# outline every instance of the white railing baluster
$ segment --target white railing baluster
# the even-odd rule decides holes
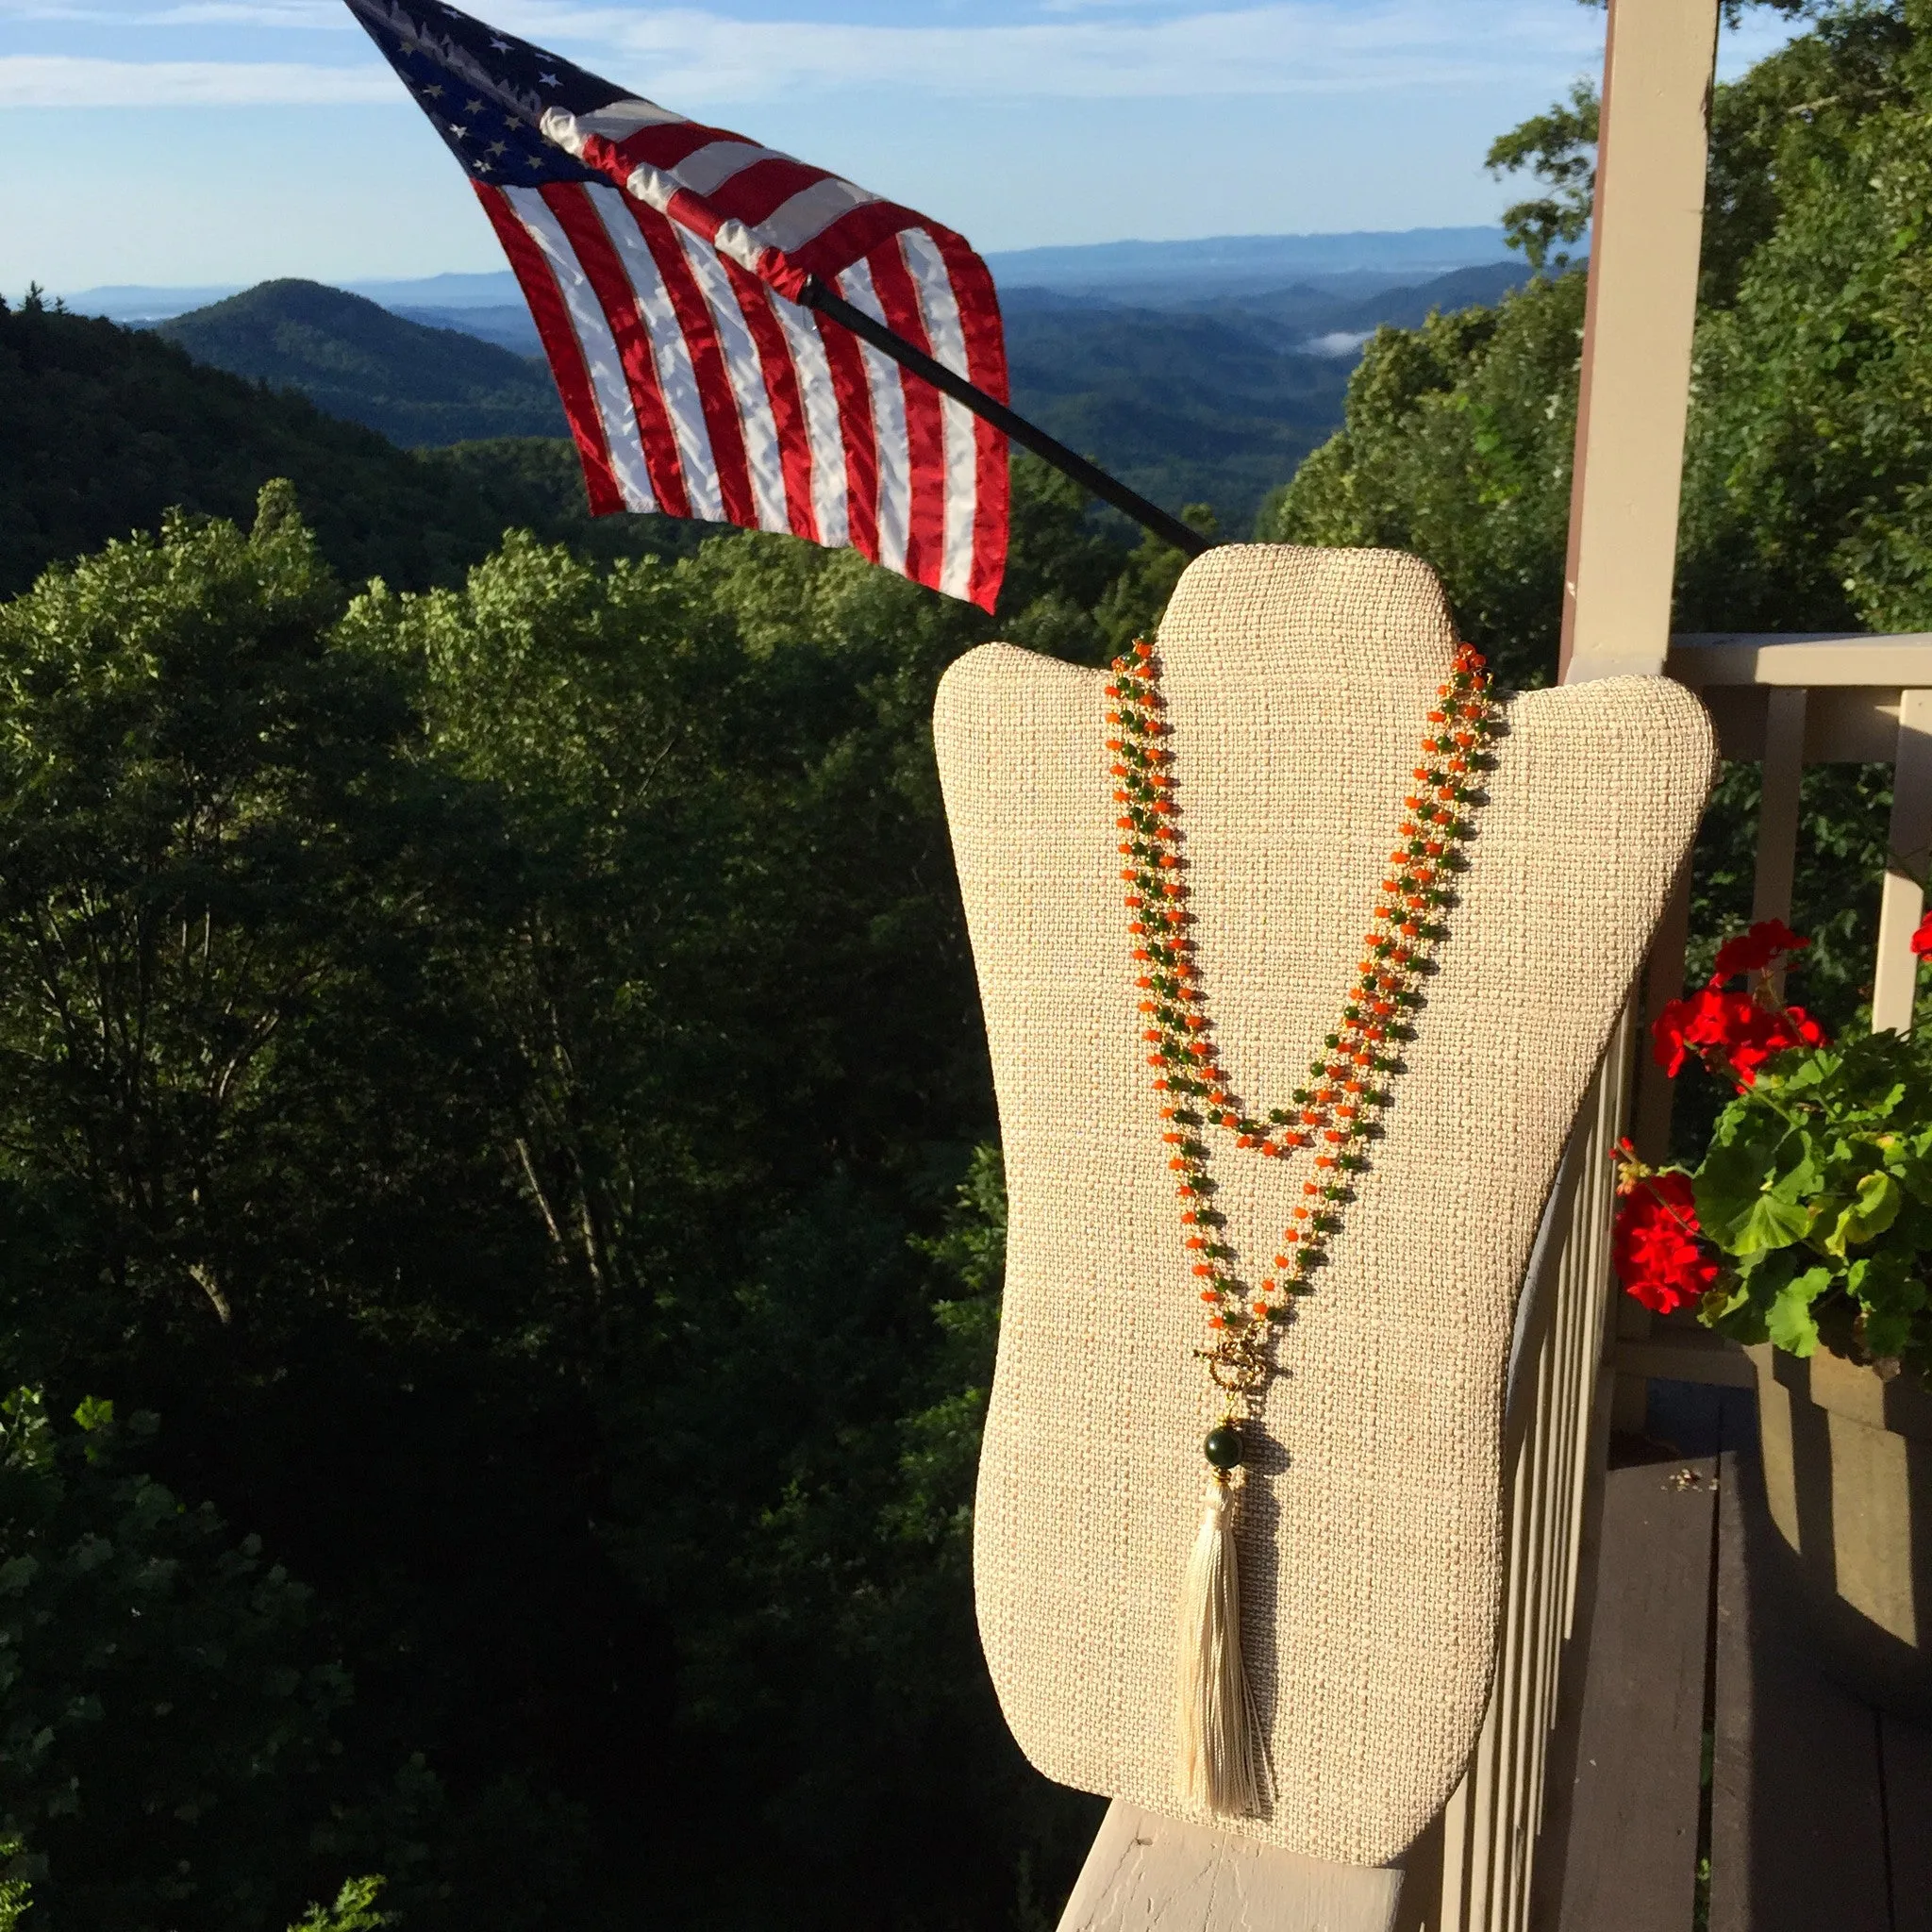
[[[1597,1446],[1593,1421],[1605,1341],[1611,1148],[1622,1130],[1633,1023],[1627,1009],[1614,1031],[1602,1070],[1579,1110],[1525,1275],[1506,1404],[1504,1460],[1507,1473],[1506,1580],[1496,1682],[1467,1776],[1443,1813],[1441,1906],[1425,1923],[1442,1932],[1525,1932],[1535,1881],[1537,1836],[1542,1824],[1549,1740],[1564,1682],[1563,1653],[1574,1624],[1584,1500]]]

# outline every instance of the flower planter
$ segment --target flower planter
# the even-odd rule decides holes
[[[1825,1673],[1870,1703],[1911,1716],[1932,1718],[1932,1394],[1912,1375],[1884,1376],[1824,1347],[1805,1359],[1760,1344],[1746,1348],[1756,1369],[1766,1501],[1778,1541],[1774,1553],[1817,1641],[1817,1660]]]

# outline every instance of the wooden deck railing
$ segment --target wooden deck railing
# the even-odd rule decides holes
[[[1641,1000],[1627,1011],[1574,1126],[1525,1281],[1509,1388],[1507,1427],[1508,1585],[1496,1684],[1472,1767],[1440,1824],[1412,1860],[1402,1923],[1440,1932],[1522,1932],[1527,1927],[1550,1775],[1549,1740],[1575,1684],[1579,1593],[1591,1588],[1589,1531],[1613,1420],[1641,1431],[1651,1377],[1750,1387],[1750,1366],[1737,1347],[1683,1320],[1657,1322],[1610,1290],[1611,1149],[1627,1124],[1643,1150],[1660,1158],[1669,1133],[1671,1087],[1640,1046],[1648,1020],[1682,989],[1691,880],[1682,879],[1651,957]],[[1909,637],[1712,636],[1674,639],[1666,670],[1705,697],[1726,757],[1763,763],[1752,918],[1789,917],[1796,864],[1801,777],[1809,762],[1886,762],[1894,765],[1894,791],[1874,975],[1874,1025],[1908,1027],[1918,966],[1908,942],[1922,914],[1932,851],[1932,635]]]
[[[1510,1366],[1505,1426],[1507,1588],[1495,1685],[1470,1769],[1445,1809],[1439,1834],[1412,1863],[1410,1919],[1435,1932],[1516,1932],[1527,1925],[1548,1769],[1548,1746],[1574,1660],[1570,1655],[1591,1489],[1601,1479],[1608,1424],[1609,1386],[1606,1352],[1612,1147],[1623,1131],[1633,1015],[1626,1010],[1571,1135],[1526,1273]]]
[[[1712,715],[1724,757],[1761,762],[1763,772],[1751,915],[1754,920],[1790,917],[1798,847],[1801,777],[1807,764],[1854,762],[1893,765],[1893,792],[1873,979],[1873,1026],[1904,1030],[1911,1024],[1918,964],[1909,943],[1924,908],[1924,888],[1932,849],[1932,636],[1736,635],[1674,637],[1665,670],[1701,694]],[[1737,1348],[1679,1317],[1661,1323],[1625,1300],[1616,1315],[1617,1412],[1620,1425],[1641,1427],[1647,1382],[1656,1377],[1751,1387],[1751,1370]],[[1655,951],[1647,977],[1646,1018],[1681,991],[1690,882],[1684,880]],[[1672,1086],[1645,1053],[1638,1057],[1634,1134],[1641,1152],[1662,1158],[1669,1137]]]

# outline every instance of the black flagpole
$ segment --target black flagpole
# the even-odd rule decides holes
[[[1010,439],[1038,455],[1098,498],[1124,512],[1164,541],[1193,558],[1213,546],[1213,541],[1122,484],[1063,444],[828,289],[816,275],[806,282],[801,303],[832,319],[944,393],[975,412]]]

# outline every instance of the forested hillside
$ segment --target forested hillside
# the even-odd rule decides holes
[[[677,1924],[997,1925],[1062,1880],[1085,1802],[1052,1795],[1016,1758],[977,1663],[965,1574],[966,1510],[997,1286],[997,1191],[987,1075],[926,740],[933,683],[987,622],[841,555],[780,540],[725,540],[692,559],[598,568],[516,538],[455,592],[346,595],[276,486],[245,537],[219,521],[114,547],[0,611],[0,1342],[7,1381],[48,1391],[0,1427],[9,1726],[0,1738],[0,1811],[27,1840],[42,1923],[54,1927],[278,1926],[347,1876],[380,1872],[408,1927],[632,1926],[641,1905]],[[1074,598],[1119,574],[1066,513],[1033,505],[1062,596],[1016,628],[1097,642]],[[109,1641],[138,1611],[142,1643]]]
[[[0,1631],[8,1642],[0,1828],[19,1831],[42,1924],[276,1929],[351,1877],[378,1873],[409,1927],[630,1926],[639,1907],[714,1925],[1004,1924],[1062,1882],[1089,1807],[1043,1790],[1006,1740],[978,1666],[964,1575],[966,1507],[997,1299],[999,1187],[981,1041],[926,741],[936,676],[992,622],[863,565],[788,541],[731,537],[684,558],[600,559],[579,522],[567,547],[458,525],[429,580],[464,542],[498,552],[450,591],[357,592],[384,517],[424,504],[485,517],[512,484],[547,502],[551,443],[469,446],[430,465],[142,336],[34,308],[0,319],[21,384],[75,401],[74,428],[17,487],[57,496],[128,397],[158,476],[202,512],[47,575],[0,616],[0,1387],[32,1388],[0,1422]],[[1179,559],[1093,536],[1074,493],[1023,464],[1004,630],[1090,659],[1152,620]],[[124,485],[37,534],[84,550],[147,506]],[[206,515],[270,456],[294,458],[242,533]]]
[[[276,1932],[362,1879],[311,1931],[542,1932],[1038,1932],[1053,1924],[1099,1807],[1032,1774],[1000,1724],[972,1624],[972,1479],[998,1319],[1004,1210],[990,1082],[928,741],[929,701],[944,665],[991,633],[1091,663],[1156,620],[1178,557],[1113,542],[1068,489],[1021,463],[1009,586],[996,620],[792,540],[729,534],[675,549],[658,520],[576,521],[553,442],[469,444],[430,460],[142,336],[35,308],[0,317],[0,1836],[34,1899],[25,1932]],[[1824,7],[1807,36],[1716,96],[1712,204],[1679,598],[1686,625],[1920,624],[1932,588],[1932,28],[1911,5]],[[1270,503],[1270,536],[1414,547],[1441,569],[1466,630],[1523,683],[1553,671],[1582,287],[1556,273],[1494,307],[1377,334],[1347,387],[1345,423]],[[1810,780],[1800,918],[1824,935],[1807,992],[1836,1024],[1856,1012],[1883,808],[1883,775],[1841,767]],[[1502,149],[1547,176],[1517,225],[1541,252],[1575,234],[1591,128],[1586,103]],[[1699,863],[1703,938],[1748,898],[1749,773],[1730,774]]]
[[[298,390],[330,415],[363,424],[404,446],[434,445],[503,437],[565,436],[563,412],[546,367],[464,331],[407,320],[358,295],[303,280],[277,280],[157,325],[157,333],[181,346],[199,362],[279,388]]]
[[[1002,296],[1014,400],[1024,412],[1164,506],[1210,503],[1229,532],[1245,532],[1265,494],[1336,426],[1355,346],[1381,322],[1418,324],[1432,309],[1489,301],[1527,276],[1523,263],[1493,263],[1402,285],[1374,275],[1333,276],[1231,296],[1178,280],[1147,304],[1020,287]],[[562,417],[526,308],[389,311],[364,297],[304,281],[271,282],[158,325],[157,331],[205,364],[304,394],[321,408],[417,448],[474,439],[563,433]]]
[[[691,547],[700,532],[662,518],[588,519],[574,453],[560,440],[514,440],[408,454],[374,432],[323,413],[309,401],[201,366],[157,335],[58,311],[32,298],[17,311],[0,310],[0,596],[24,591],[48,562],[78,556],[136,528],[154,530],[168,506],[248,521],[259,488],[272,477],[288,477],[330,561],[351,582],[377,574],[400,589],[458,582],[513,523],[608,556]]]

